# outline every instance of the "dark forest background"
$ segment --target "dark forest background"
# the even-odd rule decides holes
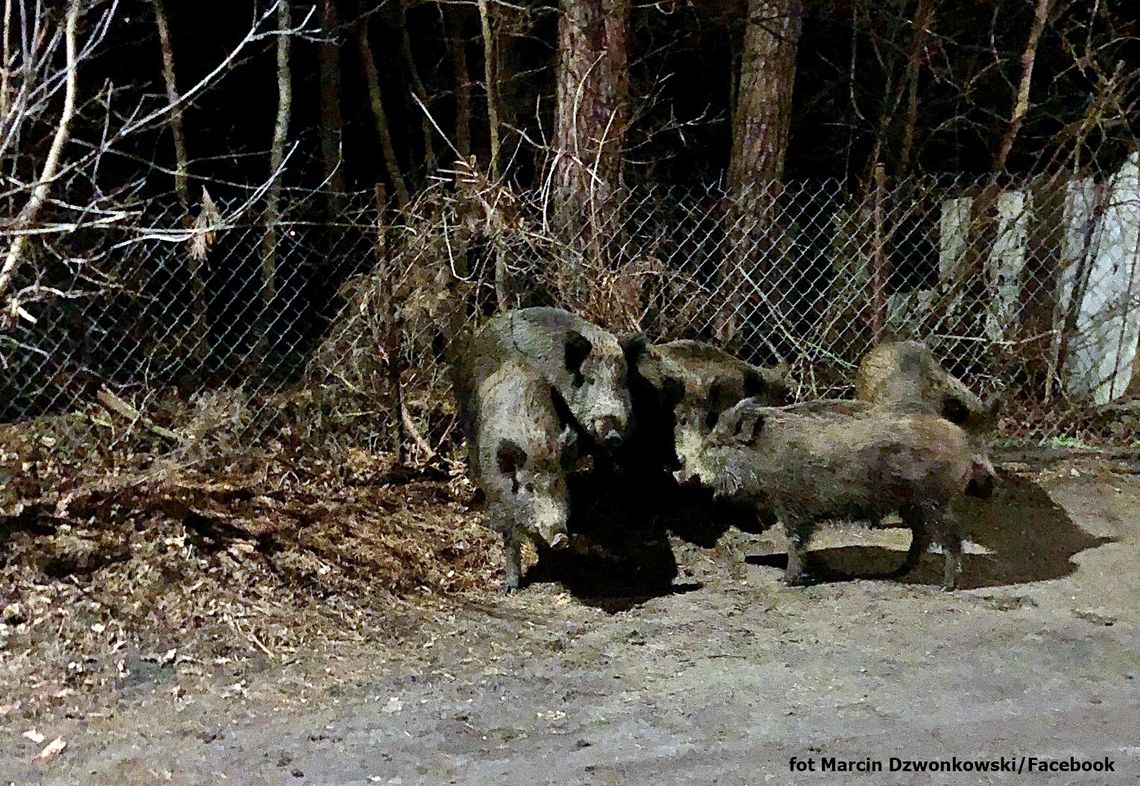
[[[799,39],[783,43],[794,51],[794,70],[767,77],[793,82],[784,175],[791,178],[839,176],[858,184],[881,162],[890,176],[921,172],[990,173],[1010,129],[1038,3],[1025,1],[882,2],[867,0],[752,2],[616,2],[612,0],[565,0],[561,3],[487,2],[494,63],[491,69],[499,119],[501,173],[519,186],[535,186],[550,163],[558,111],[558,81],[573,76],[560,66],[560,19],[564,13],[625,16],[626,128],[610,130],[624,142],[622,176],[631,183],[679,184],[724,180],[732,164],[735,105],[757,86],[741,83],[741,63],[748,24],[776,28],[779,14],[801,15]],[[453,164],[454,146],[486,167],[490,158],[484,40],[477,2],[327,0],[315,6],[293,2],[292,19],[303,28],[293,36],[289,62],[293,92],[288,141],[299,146],[284,177],[285,185],[314,187],[325,180],[321,135],[335,134],[343,162],[332,182],[355,190],[391,180],[379,143],[358,43],[361,28],[375,62],[395,160],[410,190],[422,185],[433,169]],[[1021,174],[1076,166],[1109,170],[1127,154],[1137,131],[1138,21],[1132,2],[1107,2],[1049,3],[1033,62],[1027,108],[1002,169]],[[269,36],[249,44],[210,87],[186,106],[183,117],[191,180],[259,183],[265,179],[277,105],[276,38]],[[164,99],[162,55],[152,2],[122,2],[102,46],[80,73],[80,96],[93,96],[113,85],[115,110],[126,113],[140,100],[158,106]],[[204,78],[247,35],[267,5],[236,0],[165,1],[177,83],[182,90]],[[104,162],[100,177],[105,189],[146,174],[153,189],[169,188],[149,164],[176,169],[168,129],[135,135]],[[603,40],[600,59],[584,45],[576,57],[596,59],[595,77],[615,58]],[[103,118],[92,111],[72,135],[93,139]],[[339,83],[339,123],[330,117],[328,86]],[[426,131],[418,94],[440,130]]]

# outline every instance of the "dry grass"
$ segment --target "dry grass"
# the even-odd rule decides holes
[[[98,425],[104,414],[93,410],[0,427],[0,565],[0,707],[21,705],[25,714],[67,700],[72,693],[128,686],[142,674],[170,669],[177,683],[245,659],[287,662],[314,641],[356,643],[407,632],[421,600],[477,595],[497,588],[495,539],[464,503],[471,491],[460,478],[394,467],[388,456],[355,449],[338,449],[335,460],[320,451],[297,450],[298,420],[286,425],[287,408],[274,409],[275,435],[255,451],[242,436],[264,416],[249,409],[242,396],[216,394],[182,410],[180,423],[169,406],[164,424],[188,440],[174,449],[145,428]],[[311,415],[316,404],[306,399],[293,415]]]

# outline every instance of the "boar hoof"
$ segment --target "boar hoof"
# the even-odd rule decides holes
[[[520,582],[518,577],[509,577],[504,583],[504,593],[509,595],[519,590],[520,586]]]

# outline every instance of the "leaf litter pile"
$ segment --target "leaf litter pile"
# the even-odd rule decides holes
[[[437,601],[489,592],[498,585],[493,537],[466,503],[471,493],[455,463],[417,470],[394,467],[391,456],[349,447],[321,445],[312,432],[315,402],[279,401],[264,409],[292,424],[309,423],[308,433],[277,425],[254,449],[239,433],[250,426],[247,400],[237,391],[210,394],[189,405],[174,403],[152,419],[122,417],[138,411],[120,399],[77,412],[0,426],[0,685],[0,722],[13,711],[28,718],[77,694],[131,687],[166,669],[174,686],[237,661],[288,662],[314,641],[329,644],[396,639]]]

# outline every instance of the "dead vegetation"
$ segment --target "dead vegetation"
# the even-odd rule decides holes
[[[76,692],[129,686],[155,671],[171,679],[171,687],[240,660],[293,660],[312,642],[381,640],[407,630],[422,599],[450,598],[496,587],[492,537],[465,504],[469,491],[461,477],[436,469],[396,466],[390,455],[342,446],[335,418],[320,418],[321,406],[311,394],[290,393],[256,409],[240,391],[218,391],[185,406],[150,402],[148,423],[127,420],[132,403],[110,410],[96,403],[85,411],[0,426],[0,674],[6,688],[0,704],[33,713]],[[316,438],[320,427],[328,428],[329,443]],[[271,435],[251,445],[249,433]]]

